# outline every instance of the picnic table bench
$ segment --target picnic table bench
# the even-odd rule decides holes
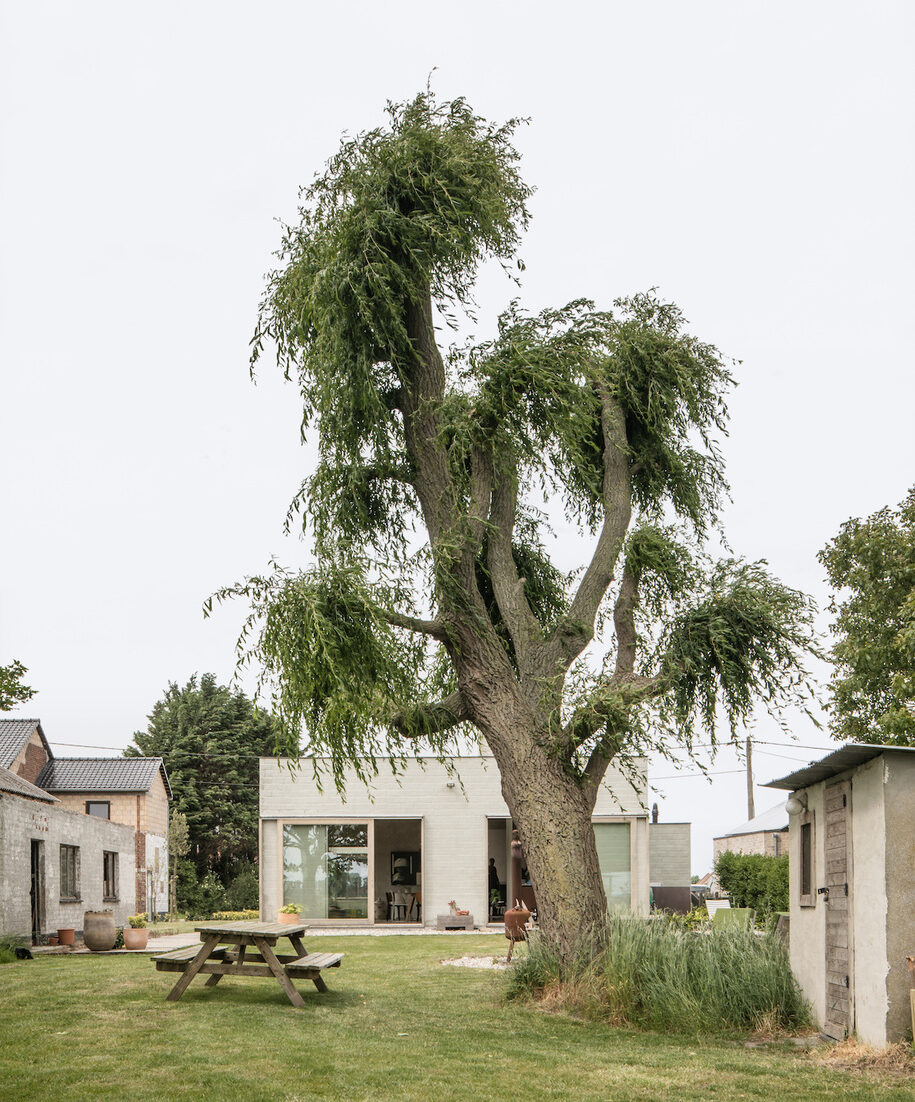
[[[254,921],[220,925],[207,924],[195,927],[195,931],[200,933],[201,945],[153,956],[157,970],[182,973],[167,997],[171,1001],[177,1001],[198,974],[208,975],[206,986],[215,986],[226,975],[275,978],[295,1007],[303,1007],[306,1003],[290,981],[294,978],[311,980],[320,993],[328,991],[321,974],[324,969],[339,967],[344,953],[308,953],[300,940],[306,926],[275,923],[262,923]],[[273,949],[280,937],[289,937],[294,954],[276,954]]]

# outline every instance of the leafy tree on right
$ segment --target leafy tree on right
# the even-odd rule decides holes
[[[838,535],[819,553],[819,561],[825,566],[830,584],[838,591],[829,606],[836,617],[831,631],[837,637],[831,653],[834,665],[832,681],[831,727],[836,739],[878,744],[915,745],[915,486],[896,510],[887,506],[864,520],[852,518],[842,525]]]

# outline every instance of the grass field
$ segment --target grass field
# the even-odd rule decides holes
[[[146,956],[52,956],[0,966],[0,1093],[4,1099],[229,1099],[235,1102],[318,1099],[537,1102],[542,1100],[729,1099],[914,1099],[911,1083],[818,1067],[810,1056],[787,1045],[748,1049],[739,1040],[709,1040],[615,1029],[502,1002],[502,973],[440,966],[443,958],[504,953],[504,937],[317,937],[305,940],[309,950],[346,952],[342,968],[328,973],[329,994],[321,996],[305,983],[306,1009],[293,1009],[275,982],[227,977],[214,989],[197,980],[177,1004],[164,1001],[175,975],[156,972]]]

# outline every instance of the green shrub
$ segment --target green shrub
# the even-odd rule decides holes
[[[252,909],[246,909],[235,911],[221,911],[213,912],[212,917],[215,920],[230,921],[242,921],[255,920],[259,918],[259,911]]]
[[[223,902],[226,909],[235,911],[255,909],[258,905],[259,899],[259,886],[257,869],[253,862],[246,861],[239,863],[236,873],[229,882],[225,890]]]
[[[776,857],[753,854],[737,854],[727,851],[719,856],[715,864],[715,874],[723,889],[729,893],[732,906],[753,908],[761,920],[773,913],[789,910],[789,871],[788,856]]]
[[[679,922],[629,917],[610,917],[595,950],[593,941],[585,944],[572,966],[562,970],[555,953],[540,939],[532,939],[526,953],[508,975],[508,998],[536,998],[586,1016],[664,1032],[713,1033],[744,1033],[757,1028],[793,1030],[808,1024],[810,1014],[790,969],[786,948],[775,935],[761,937],[748,930],[729,929],[714,933],[690,931]]]

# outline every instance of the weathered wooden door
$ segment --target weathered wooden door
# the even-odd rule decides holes
[[[32,944],[39,944],[42,932],[42,915],[44,891],[43,874],[43,843],[39,840],[32,839],[30,845],[31,854],[30,899],[31,922]]]
[[[825,896],[826,930],[826,1010],[824,1018],[823,1032],[834,1039],[842,1039],[851,1034],[853,1027],[854,991],[851,874],[852,851],[851,844],[851,785],[846,781],[827,786],[825,790],[824,815],[825,853],[825,884],[819,890]]]

